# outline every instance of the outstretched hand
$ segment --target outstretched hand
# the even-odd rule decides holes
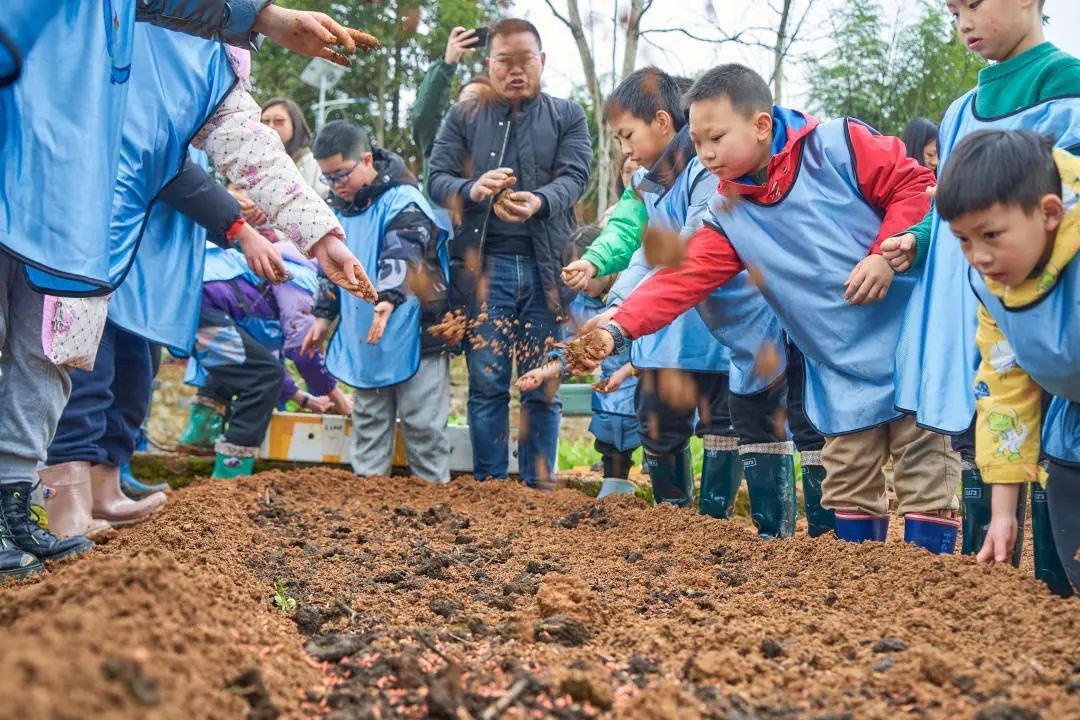
[[[316,318],[304,339],[301,346],[300,354],[314,359],[317,352],[322,351],[331,322],[324,318]]]
[[[364,301],[374,303],[378,297],[374,287],[359,262],[340,238],[332,234],[328,234],[318,241],[312,249],[312,254],[318,262],[324,274],[334,283]]]
[[[234,237],[234,240],[246,258],[248,266],[260,277],[274,284],[279,284],[286,281],[290,277],[277,246],[252,228],[246,221]]]
[[[594,374],[604,359],[614,351],[614,338],[606,329],[598,328],[586,333],[568,343],[565,356],[568,368],[574,375],[585,376]]]
[[[320,58],[348,67],[352,63],[346,55],[354,54],[357,49],[372,50],[379,47],[379,41],[373,36],[358,30],[344,27],[324,13],[309,11],[294,10],[270,4],[260,12],[252,29],[271,38],[288,50],[301,54]],[[338,46],[343,52],[333,49]]]
[[[588,282],[595,277],[598,271],[596,267],[590,262],[586,260],[580,259],[571,263],[564,267],[561,274],[563,282],[570,289],[579,292],[583,292],[588,285]]]

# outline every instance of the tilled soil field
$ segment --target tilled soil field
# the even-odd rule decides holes
[[[174,494],[168,508],[150,523],[118,533],[87,558],[36,580],[0,588],[0,718],[444,718],[450,720],[509,718],[983,718],[1080,718],[1080,601],[1056,599],[1026,575],[1005,567],[985,568],[964,557],[937,558],[902,544],[853,546],[832,539],[759,542],[745,521],[722,522],[623,496],[598,502],[570,489],[544,495],[515,484],[458,480],[446,488],[399,478],[358,479],[344,471],[316,469],[265,474],[234,483],[202,482]]]

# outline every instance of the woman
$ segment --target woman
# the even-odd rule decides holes
[[[321,172],[310,148],[312,134],[301,109],[295,101],[284,97],[276,97],[269,100],[262,109],[261,122],[277,131],[287,152],[307,182],[321,194],[325,194],[326,187],[320,183]]]
[[[925,118],[916,118],[910,122],[903,132],[901,139],[907,150],[908,156],[936,173],[939,161],[937,140],[938,132],[938,126],[930,120]]]

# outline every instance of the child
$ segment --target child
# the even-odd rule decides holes
[[[632,454],[641,445],[634,403],[637,380],[628,353],[608,357],[601,367],[601,378],[595,385],[592,401],[593,411],[588,430],[595,436],[594,448],[601,453],[604,477],[598,498],[612,494],[633,493],[637,487],[628,480],[632,464]],[[572,302],[570,308],[572,322],[578,332],[605,310],[604,296],[609,292],[616,279],[612,277],[592,278]],[[517,382],[518,391],[528,392],[549,381],[563,377],[566,367],[563,351],[557,351],[553,360],[521,376]],[[579,258],[600,233],[600,228],[594,225],[586,225],[578,228],[571,236],[568,248],[571,256],[563,260],[569,264]]]
[[[1054,148],[1053,140],[1031,132],[988,130],[971,133],[953,149],[937,191],[937,212],[949,225],[968,263],[968,279],[980,303],[977,342],[982,357],[976,379],[976,457],[983,479],[992,486],[992,518],[978,560],[1003,563],[1011,553],[1019,529],[1014,510],[1023,484],[1032,480],[1045,486],[1056,564],[1044,563],[1046,584],[1061,595],[1071,595],[1069,585],[1080,591],[1080,441],[1080,295],[1080,210],[1076,209],[1080,185],[1080,159]],[[1039,465],[1040,451],[1049,458],[1049,476]],[[1043,419],[1043,391],[1053,396]]]
[[[360,475],[387,475],[391,469],[396,417],[400,419],[411,472],[432,482],[449,483],[449,441],[446,429],[449,415],[449,348],[429,332],[447,310],[446,283],[446,231],[439,227],[432,210],[399,156],[372,147],[364,131],[352,122],[338,121],[326,125],[315,140],[314,154],[335,197],[334,207],[345,229],[347,244],[375,280],[378,298],[374,308],[351,297],[341,297],[335,288],[323,282],[316,308],[316,319],[304,346],[320,347],[334,317],[341,317],[327,353],[327,367],[333,375],[357,389],[354,402],[351,458],[354,471]]]
[[[597,360],[634,338],[654,332],[750,266],[759,269],[761,291],[796,346],[806,355],[806,416],[828,438],[821,457],[827,471],[822,504],[836,512],[836,535],[847,541],[884,540],[889,518],[883,466],[890,452],[895,459],[895,483],[899,499],[898,513],[905,516],[905,538],[933,552],[952,552],[959,523],[952,517],[959,466],[944,436],[920,429],[892,408],[891,354],[909,287],[900,281],[889,291],[892,272],[877,252],[880,242],[927,212],[932,173],[907,157],[898,139],[881,137],[855,119],[821,123],[801,113],[773,107],[769,86],[753,71],[740,65],[723,65],[704,73],[685,97],[690,108],[690,132],[700,159],[721,181],[708,221],[692,238],[683,264],[661,271],[641,285],[597,335],[578,342],[603,347],[577,369],[587,371]],[[862,308],[856,302],[867,296],[881,301]]]
[[[966,279],[962,255],[937,212],[929,214],[910,230],[884,242],[882,251],[897,272],[912,270],[916,282],[901,331],[896,356],[896,407],[915,414],[920,425],[960,436],[957,444],[964,463],[962,476],[964,507],[963,552],[973,554],[982,546],[991,511],[989,495],[975,466],[971,426],[976,408],[972,390],[979,361],[976,342],[978,303]],[[978,87],[953,102],[940,128],[939,167],[944,168],[956,143],[969,133],[988,128],[1032,130],[1052,136],[1060,148],[1080,147],[1080,61],[1044,41],[1042,0],[999,0],[977,3],[947,1],[961,39],[975,54],[994,63],[980,72]],[[1033,532],[1042,534],[1045,504],[1042,490],[1033,490]],[[1036,560],[1037,576],[1042,575]]]
[[[637,368],[648,368],[639,387],[639,423],[656,430],[657,437],[644,438],[647,461],[670,449],[665,443],[681,443],[685,459],[695,410],[670,408],[657,391],[659,383],[671,384],[672,374],[667,368],[689,369],[704,403],[697,432],[703,436],[706,450],[702,471],[700,513],[729,518],[745,464],[753,518],[763,539],[794,534],[795,504],[793,446],[777,440],[772,424],[778,393],[771,387],[783,374],[784,366],[779,362],[765,372],[754,360],[763,347],[783,348],[785,344],[776,319],[744,273],[735,283],[717,293],[695,311],[684,314],[669,329],[636,343],[631,356]],[[652,269],[640,245],[646,232],[680,247],[679,230],[687,237],[699,224],[718,182],[696,158],[678,93],[686,85],[654,68],[645,68],[625,79],[608,102],[607,115],[628,156],[646,165],[620,201],[604,233],[566,273],[572,283],[603,273],[626,269],[608,299],[617,306]],[[831,518],[823,516],[815,499],[822,474],[810,469],[805,473],[811,533],[816,536],[832,529]],[[807,453],[807,467],[819,467],[812,453],[821,449],[824,441],[804,423],[797,423],[798,413],[792,413],[793,426],[799,427],[800,448]],[[662,485],[653,477],[654,498],[665,499]],[[692,491],[692,477],[687,464],[687,481]],[[713,329],[702,320],[709,315]]]

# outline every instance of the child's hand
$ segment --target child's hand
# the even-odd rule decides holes
[[[992,513],[991,520],[983,546],[977,555],[977,561],[984,563],[1001,563],[1009,560],[1013,551],[1018,529],[1015,513],[1021,485],[1009,484],[994,484],[991,490],[991,503]]]
[[[331,402],[335,413],[342,415],[351,415],[353,407],[353,403],[352,398],[343,392],[339,387],[335,387],[327,396]]]
[[[541,369],[537,368],[526,373],[518,378],[516,385],[517,389],[521,392],[527,392],[536,389],[545,381]]]
[[[633,376],[634,368],[630,363],[626,363],[609,376],[606,380],[601,380],[593,385],[594,390],[603,394],[608,394],[614,392],[619,389],[624,382]]]
[[[271,4],[267,6],[259,13],[253,26],[255,31],[268,36],[290,51],[314,57],[319,57],[347,67],[351,65],[351,61],[341,53],[331,48],[338,45],[348,54],[353,54],[358,48],[368,50],[379,47],[379,41],[372,36],[357,30],[343,27],[323,13],[288,9]]]
[[[301,354],[309,357],[314,358],[317,352],[322,350],[330,325],[330,321],[324,318],[316,318],[303,341],[301,348]]]
[[[606,330],[597,328],[579,337],[569,343],[566,352],[566,359],[568,368],[574,375],[583,376],[592,375],[600,365],[602,361],[614,351],[614,337]]]
[[[383,335],[388,321],[395,308],[394,304],[388,301],[380,301],[375,307],[373,320],[368,335],[367,342],[372,345],[377,344]]]
[[[917,252],[915,235],[910,233],[900,235],[888,238],[884,240],[881,247],[883,256],[895,272],[900,273],[907,271],[913,263]]]
[[[579,259],[566,266],[562,271],[562,278],[564,283],[569,289],[579,292],[586,290],[589,280],[595,277],[598,270],[591,262]]]
[[[891,285],[894,273],[888,262],[880,255],[872,254],[865,258],[856,265],[845,282],[845,298],[851,305],[860,305],[883,300]]]
[[[373,303],[377,300],[377,293],[361,265],[337,234],[328,234],[318,241],[312,249],[312,254],[318,262],[323,272],[334,283],[366,302]]]
[[[324,414],[330,410],[333,404],[327,396],[308,396],[308,400],[305,408],[313,413]]]
[[[257,232],[251,225],[244,223],[240,231],[234,236],[234,240],[244,254],[250,268],[260,277],[272,283],[277,284],[284,282],[288,279],[288,273],[279,251],[274,244]]]

